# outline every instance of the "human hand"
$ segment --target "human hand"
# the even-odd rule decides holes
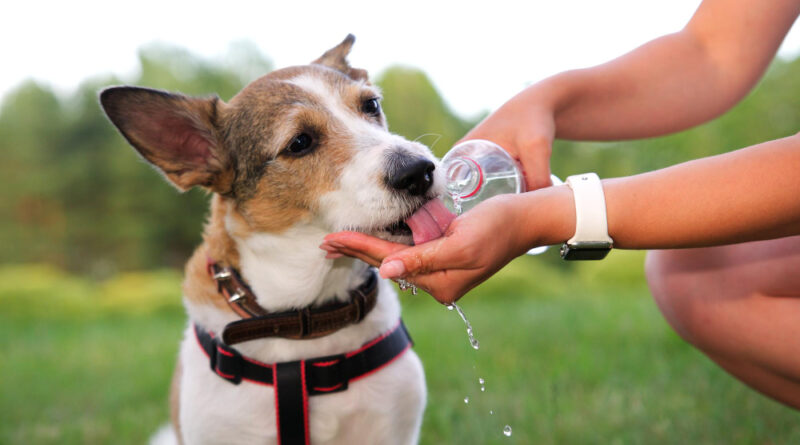
[[[550,158],[555,132],[555,122],[553,109],[540,95],[536,88],[530,87],[508,101],[464,136],[462,141],[472,139],[485,139],[496,143],[505,149],[521,164],[526,181],[527,190],[532,191],[552,184],[550,177]]]
[[[380,269],[383,278],[403,279],[426,291],[441,303],[450,304],[495,273],[514,258],[524,253],[531,247],[523,215],[525,203],[520,195],[500,195],[479,204],[468,212],[454,220],[441,238],[413,247],[390,242],[355,232],[341,232],[328,235],[320,247],[334,257],[342,254],[358,258]]]

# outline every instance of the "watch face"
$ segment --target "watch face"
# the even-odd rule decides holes
[[[571,261],[574,260],[601,260],[605,258],[612,248],[607,246],[603,247],[579,247],[581,248],[571,247],[565,243],[561,248],[561,257],[565,260]]]

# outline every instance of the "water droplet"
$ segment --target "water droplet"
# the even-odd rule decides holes
[[[481,386],[480,390],[482,391],[480,392],[485,392],[485,387],[483,386]]]
[[[489,414],[492,415],[494,414],[494,411],[493,410],[489,410]]]
[[[456,214],[456,215],[460,215],[462,212],[461,198],[455,198],[454,196],[453,202],[454,210]]]
[[[481,385],[484,385],[485,384],[485,380],[483,378],[479,378],[479,380],[478,380]]]
[[[454,188],[451,188],[449,183],[448,185],[449,193],[451,198],[453,202],[453,209],[456,215],[460,215],[462,212],[462,200],[460,196],[458,191],[458,187]]]
[[[512,434],[512,428],[508,425],[506,425],[503,430],[503,433],[506,437],[510,437]]]
[[[453,304],[449,304],[447,305],[446,306],[447,310],[450,311],[454,310],[454,306]]]
[[[464,403],[467,404],[469,403],[469,397],[465,397],[464,399]]]
[[[452,307],[456,310],[460,317],[463,321],[465,323],[468,336],[469,342],[473,349],[478,350],[481,344],[474,338],[473,330],[471,325],[465,316],[461,308],[456,304],[452,302]]]
[[[417,295],[418,290],[416,286],[415,285],[410,283],[403,279],[397,279],[397,283],[399,288],[401,291],[405,291],[409,289],[411,289],[412,295]]]

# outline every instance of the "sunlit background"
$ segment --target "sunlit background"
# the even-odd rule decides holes
[[[353,65],[367,69],[384,92],[384,107],[392,131],[430,145],[439,156],[484,116],[527,85],[564,70],[600,64],[661,35],[681,29],[700,2],[695,0],[383,2],[172,2],[147,0],[123,5],[106,2],[18,2],[2,6],[0,89],[0,332],[0,443],[142,443],[166,419],[169,380],[185,318],[180,303],[181,267],[198,242],[208,197],[199,190],[179,195],[139,159],[104,118],[95,100],[99,88],[124,83],[230,98],[246,83],[276,67],[307,63],[351,33],[358,37],[350,59]],[[797,414],[759,395],[726,375],[670,331],[648,294],[642,271],[643,252],[616,252],[599,264],[564,264],[553,253],[519,259],[461,301],[483,347],[476,353],[469,346],[460,320],[424,295],[403,295],[404,316],[426,368],[429,396],[421,443],[583,444],[588,443],[800,443],[800,424]],[[624,143],[556,142],[552,165],[559,176],[595,170],[603,177],[630,175],[796,133],[800,120],[800,27],[794,26],[767,75],[750,96],[720,119],[674,136]],[[505,423],[514,427],[511,438],[501,434]],[[478,377],[486,379],[486,392],[479,391]]]
[[[124,80],[134,80],[141,69],[137,55],[141,47],[158,43],[184,48],[199,56],[220,62],[239,63],[230,52],[231,46],[244,42],[261,52],[278,67],[307,63],[322,49],[341,40],[349,32],[359,39],[351,58],[353,63],[377,74],[394,65],[416,67],[426,72],[455,113],[469,117],[495,108],[526,85],[563,70],[590,66],[607,61],[655,37],[682,29],[698,5],[699,0],[525,1],[408,1],[392,3],[371,1],[317,2],[225,2],[175,2],[144,0],[121,7],[100,0],[69,2],[21,2],[3,7],[4,18],[0,31],[5,63],[0,73],[0,94],[5,94],[24,79],[34,78],[66,94],[87,78],[111,73]],[[779,52],[789,58],[800,52],[800,32],[796,25]]]

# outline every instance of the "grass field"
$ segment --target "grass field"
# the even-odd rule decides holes
[[[797,413],[760,396],[728,376],[672,333],[645,292],[639,266],[641,255],[617,255],[605,265],[579,265],[565,271],[530,259],[517,261],[500,275],[461,301],[482,346],[478,352],[469,347],[461,319],[424,296],[404,295],[404,317],[426,368],[429,398],[422,434],[423,444],[800,444],[800,418]],[[125,275],[104,283],[92,283],[43,267],[1,268],[0,274],[0,444],[141,444],[167,417],[167,391],[178,342],[185,319],[177,299],[178,275],[170,271]],[[4,275],[39,277],[10,286]],[[501,434],[506,423],[514,429],[510,439]],[[486,392],[479,391],[478,377],[486,379]]]

